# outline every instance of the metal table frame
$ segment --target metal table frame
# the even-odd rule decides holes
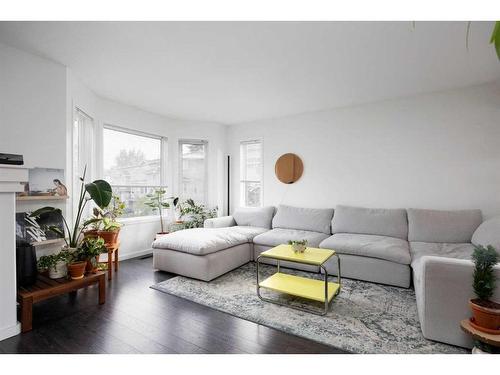
[[[265,258],[275,260],[277,261],[277,273],[280,273],[280,260],[275,258],[259,255],[256,260],[257,269],[256,272],[256,286],[257,294],[260,299],[264,301],[291,308],[301,311],[323,316],[328,313],[330,301],[328,301],[328,273],[326,269],[322,264],[318,266],[323,270],[324,275],[325,295],[324,310],[316,310],[304,308],[283,303],[279,301],[264,297],[260,293],[260,280],[259,282],[260,260],[261,258]],[[338,271],[337,280],[339,287],[332,299],[340,293],[341,287],[341,271],[340,258],[337,253],[331,255],[337,258]],[[285,261],[301,264],[308,264],[306,263],[290,260]]]

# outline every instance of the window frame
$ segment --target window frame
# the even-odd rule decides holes
[[[262,138],[256,138],[252,139],[246,140],[241,140],[239,146],[239,198],[239,203],[240,207],[251,207],[247,206],[244,198],[246,195],[242,187],[246,183],[260,183],[260,205],[257,207],[263,207],[264,193],[264,143]],[[252,180],[248,180],[243,178],[242,168],[243,162],[242,158],[243,156],[242,151],[242,147],[251,144],[261,144],[260,159],[260,181]],[[247,161],[248,159],[245,153],[245,169],[247,166]],[[246,170],[245,173],[246,176]]]
[[[204,202],[197,202],[208,206],[208,200],[209,196],[208,189],[209,184],[208,177],[209,179],[208,171],[209,163],[208,165],[209,153],[209,144],[208,140],[204,139],[179,139],[178,142],[178,196],[182,199],[186,199],[182,195],[183,160],[182,145],[185,144],[205,145],[204,171]]]
[[[167,179],[168,150],[168,138],[166,137],[146,132],[134,130],[120,126],[113,125],[105,122],[102,127],[102,131],[106,130],[110,130],[147,138],[155,139],[160,141],[160,185],[121,185],[111,184],[112,187],[125,187],[138,188],[142,187],[147,188],[168,188]],[[132,222],[144,222],[157,220],[157,215],[146,215],[142,216],[133,216],[118,219],[123,223]],[[104,134],[102,134],[101,141],[101,155],[103,155],[105,147],[104,144]],[[102,157],[101,162],[102,173],[104,174],[104,160]]]

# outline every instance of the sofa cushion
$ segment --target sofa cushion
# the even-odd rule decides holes
[[[310,247],[319,247],[320,242],[327,238],[330,235],[326,234],[317,232],[300,230],[290,229],[276,228],[271,230],[257,236],[253,238],[253,243],[258,245],[271,246],[273,247],[282,244],[286,244],[290,240],[307,240]]]
[[[335,209],[332,224],[332,233],[349,233],[366,234],[395,237],[406,240],[408,237],[408,227],[406,209],[387,209],[369,208],[355,207],[339,205]]]
[[[204,255],[212,253],[238,245],[252,241],[255,236],[269,230],[265,228],[249,227],[237,226],[232,227],[218,228],[197,228],[182,230],[160,236],[154,241],[152,247],[156,249],[168,249],[198,255]]]
[[[250,226],[270,229],[275,209],[273,206],[265,206],[267,207],[253,208],[238,208],[232,215],[237,225],[242,226]]]
[[[470,259],[472,253],[474,248],[471,243],[437,243],[415,242],[410,242],[411,265],[414,270],[419,270],[422,257],[427,256],[436,256],[449,258]]]
[[[385,236],[359,234],[339,233],[331,236],[321,242],[320,247],[334,250],[340,254],[347,254],[381,259],[407,265],[411,262],[408,241],[397,238]]]
[[[487,246],[490,245],[494,247],[500,253],[500,216],[498,216],[485,221],[476,229],[473,235],[471,242],[475,245]]]
[[[416,242],[457,243],[465,243],[470,242],[474,232],[482,222],[482,215],[480,210],[467,210],[445,211],[421,209],[407,209],[409,227],[408,240]]]
[[[325,233],[326,234],[330,234],[330,227],[334,209],[324,209],[302,208],[283,205],[278,206],[276,214],[272,221],[272,227],[275,228],[292,229]]]

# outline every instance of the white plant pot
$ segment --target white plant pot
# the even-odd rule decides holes
[[[62,261],[60,261],[54,266],[56,267],[51,267],[49,270],[49,278],[54,279],[62,278],[67,276],[67,266],[66,262]]]

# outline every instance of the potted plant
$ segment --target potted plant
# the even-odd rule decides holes
[[[107,252],[104,239],[100,237],[88,237],[83,240],[81,245],[78,251],[78,258],[82,261],[86,261],[86,272],[90,272],[95,273],[98,265],[100,255]]]
[[[185,229],[192,228],[196,228],[203,227],[205,219],[213,218],[217,217],[217,208],[210,209],[205,207],[206,206],[202,204],[198,204],[192,199],[188,199],[180,205],[181,218],[188,218],[184,221],[183,228]]]
[[[86,206],[89,201],[93,201],[97,206],[102,209],[108,206],[112,197],[112,189],[108,182],[101,180],[96,180],[90,183],[85,184],[86,167],[83,174],[80,178],[81,183],[80,188],[79,199],[75,217],[72,223],[71,229],[65,217],[61,214],[66,234],[57,227],[51,225],[48,229],[58,234],[64,239],[66,244],[65,249],[69,252],[68,261],[68,270],[72,278],[82,278],[85,270],[86,262],[79,260],[77,254],[78,248],[81,241],[82,232],[90,225],[100,220],[93,218],[82,223],[82,216]],[[43,207],[33,212],[29,216],[36,217],[48,212],[58,212],[62,213],[61,209],[53,207]]]
[[[118,241],[118,237],[122,224],[117,221],[118,218],[123,215],[125,205],[117,195],[113,195],[109,205],[104,208],[99,208],[97,206],[94,210],[94,216],[86,222],[90,222],[93,228],[85,233],[86,237],[102,237],[107,245],[114,246]]]
[[[143,203],[147,206],[153,209],[158,211],[160,219],[160,232],[157,233],[157,235],[168,234],[165,230],[163,219],[163,209],[167,209],[170,208],[170,204],[168,200],[172,200],[173,207],[176,207],[178,203],[179,198],[169,197],[165,198],[166,190],[161,188],[162,189],[157,189],[151,194],[146,195],[147,200]]]
[[[41,256],[37,262],[37,268],[42,272],[48,272],[49,278],[54,279],[62,278],[67,276],[67,270],[68,252],[64,250],[60,251],[60,252],[48,255]]]
[[[288,241],[288,244],[291,245],[292,250],[296,253],[304,253],[307,247],[307,240],[303,239],[305,240],[292,240]]]
[[[472,255],[472,259],[474,263],[473,282],[473,289],[477,298],[470,300],[469,304],[472,310],[473,316],[471,321],[477,329],[487,333],[500,334],[500,304],[490,300],[494,293],[496,280],[494,273],[493,268],[499,261],[499,255],[493,246],[490,245],[486,247],[480,246],[475,246],[474,251]]]

